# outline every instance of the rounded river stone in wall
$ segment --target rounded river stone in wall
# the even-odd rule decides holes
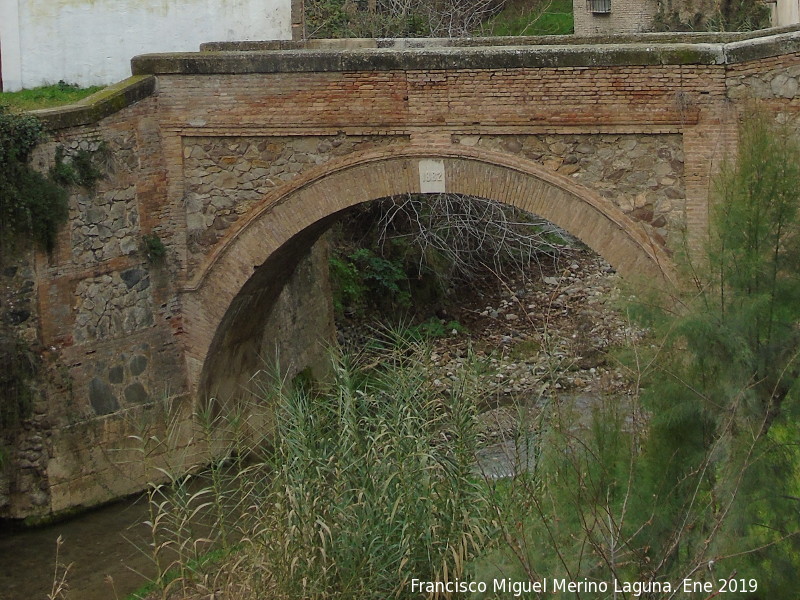
[[[140,269],[132,268],[134,269],[129,269],[120,273],[121,278],[129,289],[133,287],[143,278],[146,273]]]
[[[143,385],[138,382],[136,382],[126,387],[124,392],[126,401],[132,404],[141,404],[147,402],[149,399],[149,395]]]
[[[123,382],[124,378],[124,371],[122,366],[117,365],[109,369],[109,373],[108,375],[110,383],[115,384],[119,384]]]
[[[148,362],[148,358],[142,355],[137,355],[132,358],[129,364],[130,370],[132,376],[137,376],[144,372],[147,366]]]
[[[89,385],[89,396],[90,402],[97,415],[105,415],[115,412],[119,407],[117,399],[108,383],[98,378],[94,378]]]

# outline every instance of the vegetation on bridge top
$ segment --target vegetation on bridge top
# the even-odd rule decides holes
[[[43,175],[32,167],[29,162],[30,155],[44,135],[42,124],[34,116],[12,114],[0,105],[0,250],[7,252],[19,239],[30,239],[50,250],[53,246],[58,226],[67,218],[67,191],[50,175]]]
[[[25,89],[14,92],[0,92],[0,104],[5,104],[12,112],[18,112],[56,107],[74,103],[100,90],[103,86],[93,86],[85,88],[81,88],[74,84],[70,84],[60,80],[58,83],[30,89]]]

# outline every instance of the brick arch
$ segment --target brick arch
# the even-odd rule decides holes
[[[294,257],[308,247],[339,212],[360,203],[399,194],[420,192],[419,162],[425,158],[444,162],[446,192],[477,196],[507,203],[546,219],[576,236],[603,257],[623,275],[672,282],[672,264],[665,250],[647,235],[644,229],[622,213],[613,203],[568,178],[550,171],[536,163],[497,152],[445,145],[420,147],[410,146],[357,153],[312,169],[271,193],[220,240],[195,276],[183,291],[183,320],[189,381],[196,385],[207,376],[209,357],[226,345],[228,353],[234,351],[227,331],[240,316],[265,297],[259,286],[283,277],[293,269]]]

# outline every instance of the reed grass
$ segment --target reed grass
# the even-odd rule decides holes
[[[332,380],[310,386],[292,386],[267,369],[253,378],[255,390],[247,410],[217,407],[198,411],[199,434],[215,445],[224,436],[229,447],[203,474],[172,478],[150,490],[152,553],[159,572],[154,597],[171,598],[223,592],[239,599],[412,598],[410,581],[414,578],[430,581],[467,577],[467,566],[481,548],[490,530],[487,489],[473,468],[479,440],[476,426],[478,377],[465,368],[446,391],[429,383],[429,348],[425,342],[397,333],[392,344],[383,344],[379,362],[373,349],[368,357],[346,357],[332,352]],[[273,413],[274,430],[254,431],[247,423],[267,420],[258,411]],[[202,556],[217,552],[213,567]]]

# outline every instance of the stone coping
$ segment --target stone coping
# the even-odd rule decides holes
[[[118,83],[105,88],[73,104],[58,107],[28,111],[28,114],[33,115],[42,121],[47,129],[52,130],[62,129],[95,123],[104,118],[153,94],[155,90],[156,78],[151,75],[135,75]]]
[[[800,52],[800,31],[797,27],[784,31],[764,30],[756,37],[724,42],[656,42],[645,36],[632,43],[587,44],[439,46],[411,47],[377,47],[378,40],[341,40],[324,48],[316,41],[310,49],[212,51],[139,55],[132,59],[133,74],[238,74],[296,72],[482,69],[675,65],[724,65],[786,54]],[[505,38],[511,43],[517,38]],[[374,42],[376,47],[364,47]],[[498,38],[488,38],[492,42]]]
[[[679,43],[709,43],[722,44],[747,40],[796,31],[800,31],[800,23],[783,27],[745,32],[668,32],[591,36],[558,35],[486,37],[436,38],[358,38],[286,40],[209,42],[200,45],[201,52],[284,50],[348,50],[372,48],[402,49],[415,48],[450,47],[522,46],[555,45],[595,45],[645,43],[650,44]]]

